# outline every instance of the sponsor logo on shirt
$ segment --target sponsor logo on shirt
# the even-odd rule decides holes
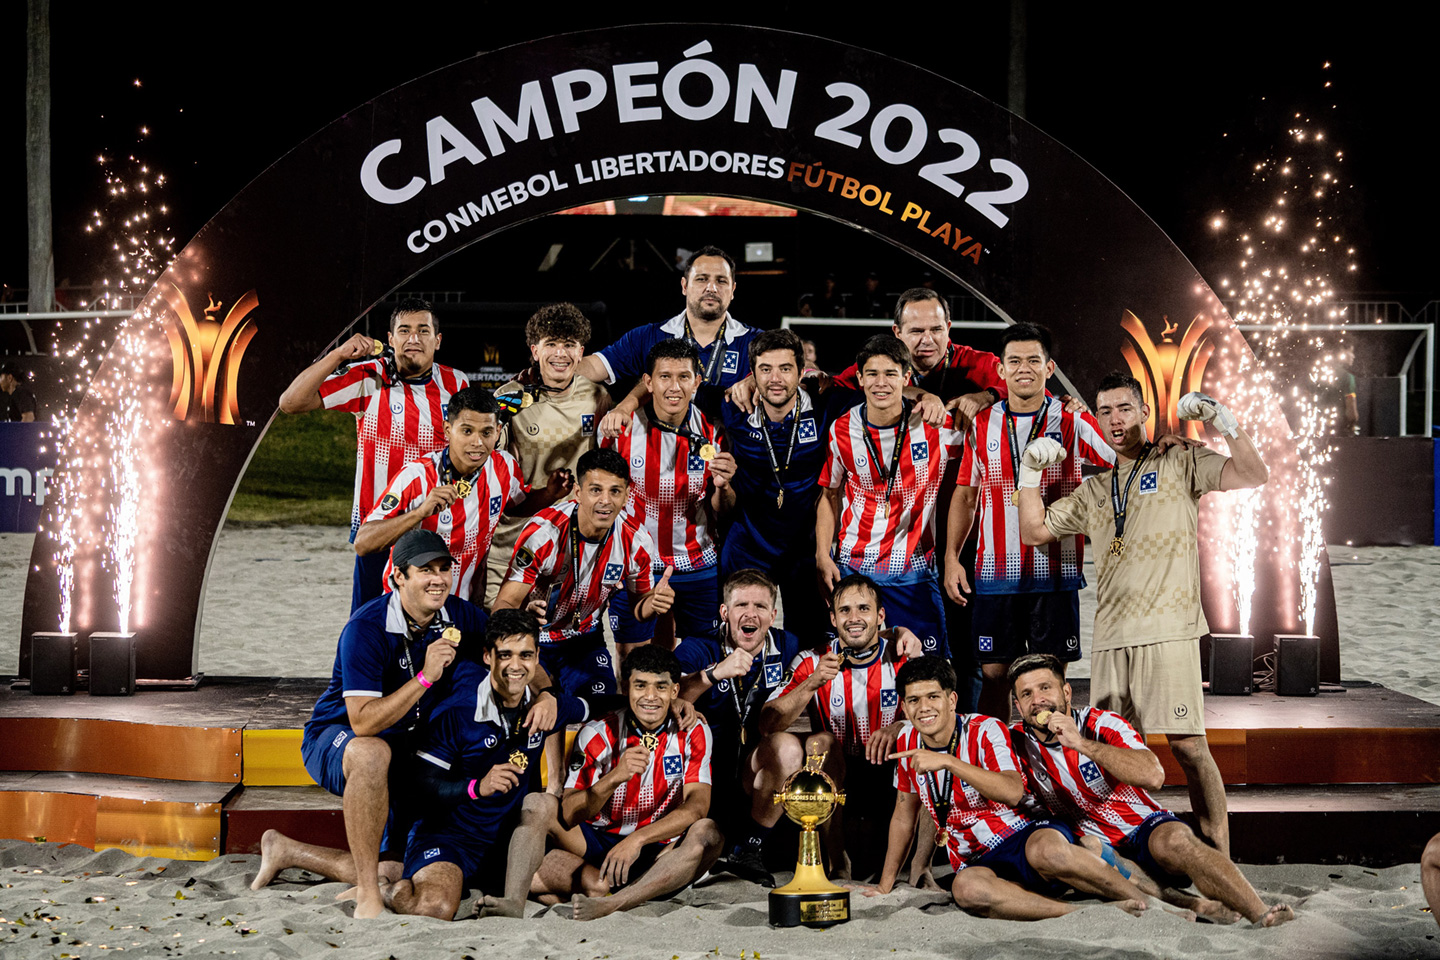
[[[716,686],[718,690],[723,693],[728,692],[730,688],[730,681],[727,679],[721,679]]]
[[[664,776],[668,779],[674,779],[680,777],[682,772],[682,757],[673,755],[663,757],[663,770]]]
[[[397,495],[393,493],[387,493],[382,499],[380,503],[380,508],[385,511],[392,510],[399,505],[399,499]]]
[[[1000,439],[993,437],[988,440],[987,447],[988,451],[992,453],[997,452],[1000,448]]]
[[[608,655],[605,653],[599,653],[595,655],[595,663],[600,666],[607,666],[609,663]]]
[[[737,373],[739,369],[739,351],[727,350],[724,354],[722,361],[722,373]]]
[[[818,441],[818,432],[816,423],[813,417],[805,417],[801,421],[798,427],[797,436],[797,443],[812,443]]]
[[[882,708],[892,708],[898,706],[898,691],[891,689],[885,689],[881,691],[880,704]]]
[[[594,431],[594,414],[581,414],[581,435],[593,435]]]
[[[910,449],[912,462],[928,461],[928,441],[911,442]]]
[[[498,741],[496,736],[492,735],[487,735],[483,742],[483,745],[486,749],[494,747]]]
[[[993,637],[983,635],[978,637],[978,647],[981,652],[993,652],[994,646]]]
[[[602,585],[614,585],[619,583],[623,573],[623,566],[619,563],[607,563],[602,574]]]
[[[442,524],[449,525],[452,521],[452,516],[451,511],[447,509],[439,515],[439,522]]]
[[[497,495],[491,497],[489,503],[489,512],[492,517],[499,513],[503,504],[502,496]]]
[[[631,457],[631,466],[635,468],[639,468],[643,466],[644,461],[641,455],[638,454]]]
[[[390,405],[391,414],[398,415],[403,412],[403,402],[399,400],[393,400]]]
[[[1141,475],[1139,486],[1139,492],[1143,494],[1155,493],[1158,489],[1158,471],[1149,471]]]
[[[868,458],[862,454],[856,456],[855,462],[857,469],[864,469],[868,464]]]
[[[931,653],[938,649],[938,640],[933,636],[927,636],[922,639],[922,647],[927,654]]]
[[[844,697],[842,692],[837,688],[833,693],[831,699],[831,707],[838,709],[844,707]]]

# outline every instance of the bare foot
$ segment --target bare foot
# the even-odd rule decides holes
[[[1195,922],[1197,915],[1195,911],[1189,909],[1166,906],[1161,906],[1164,911],[1187,922]]]
[[[582,921],[598,919],[613,913],[616,908],[610,898],[593,898],[580,894],[575,894],[572,898],[573,919]]]
[[[1226,924],[1232,924],[1242,919],[1242,915],[1226,906],[1219,901],[1203,898],[1197,898],[1193,905],[1197,915],[1215,923]]]
[[[335,901],[350,901],[358,899],[358,887],[351,886],[336,894]]]
[[[1114,906],[1133,916],[1139,917],[1147,908],[1147,905],[1143,901],[1135,899],[1115,901]]]
[[[1293,910],[1288,904],[1276,904],[1270,908],[1264,916],[1257,922],[1259,926],[1268,927],[1276,926],[1296,918]]]
[[[525,899],[513,900],[486,895],[478,912],[479,917],[500,917],[523,918],[524,914]]]
[[[357,895],[355,908],[353,916],[357,919],[369,919],[378,917],[387,912],[383,900],[377,893],[373,898],[369,897],[362,898]]]
[[[291,842],[288,837],[273,829],[268,829],[262,834],[261,849],[261,863],[256,876],[250,885],[252,890],[259,890],[271,883],[279,872],[289,866],[284,857],[285,851]]]
[[[943,892],[942,889],[936,881],[931,870],[927,868],[919,872],[918,876],[913,873],[910,879],[911,886],[919,890],[931,892],[939,891]]]

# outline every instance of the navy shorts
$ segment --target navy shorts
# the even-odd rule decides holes
[[[676,638],[709,635],[718,625],[719,589],[718,568],[713,566],[696,572],[671,574],[670,585],[676,594],[671,612],[674,618]],[[610,624],[617,644],[632,644],[646,642],[654,638],[654,618],[643,621],[636,620],[632,615],[630,594],[622,589],[610,597]],[[663,567],[652,575],[657,583],[663,573]]]
[[[553,681],[567,694],[575,697],[593,694],[615,694],[617,687],[612,655],[607,648],[601,630],[589,634],[555,643],[540,644],[540,662]]]
[[[472,837],[456,833],[428,833],[417,830],[410,838],[404,861],[404,878],[411,878],[421,870],[434,863],[445,862],[454,864],[462,870],[465,888],[478,888],[487,893],[503,894],[507,864],[507,851],[503,848],[498,849],[492,840]],[[500,834],[508,833],[509,827]]]
[[[615,833],[597,830],[588,822],[580,822],[579,827],[586,842],[586,851],[583,858],[587,863],[598,868],[602,866],[609,851],[626,837]],[[629,882],[633,883],[654,864],[657,857],[668,844],[656,842],[643,846],[639,856],[629,869]]]
[[[971,604],[976,659],[981,663],[1009,663],[1028,653],[1049,653],[1066,663],[1080,660],[1078,591],[1062,591],[1050,593],[998,594],[975,594]]]
[[[420,815],[406,799],[414,799],[413,778],[408,775],[413,759],[413,741],[408,743],[403,737],[386,738],[392,750],[389,777],[391,807],[381,845],[381,860],[402,860],[407,837]],[[349,725],[337,724],[315,727],[307,724],[302,737],[302,758],[307,772],[316,783],[335,796],[343,796],[346,781],[343,769],[343,757],[346,748],[355,735]]]
[[[1116,845],[1118,850],[1133,861],[1158,884],[1164,887],[1182,889],[1190,885],[1192,879],[1184,874],[1170,873],[1155,860],[1149,849],[1149,838],[1155,828],[1169,822],[1179,822],[1179,818],[1169,811],[1159,811],[1151,815],[1134,830],[1124,842]]]
[[[908,628],[920,638],[926,656],[939,656],[950,659],[950,651],[941,591],[938,579],[932,576],[915,582],[905,583],[886,582],[875,578],[881,594],[881,605],[885,610],[885,621],[887,626]],[[858,572],[851,567],[841,564],[840,569],[842,576]]]
[[[343,796],[345,783],[343,768],[343,751],[354,734],[351,728],[343,724],[332,724],[316,728],[307,725],[302,736],[302,758],[307,772],[315,782],[333,795]]]
[[[1031,891],[1048,897],[1058,897],[1068,889],[1068,885],[1061,882],[1048,880],[1042,876],[1029,864],[1025,851],[1026,844],[1033,833],[1042,829],[1052,829],[1062,834],[1069,843],[1075,843],[1075,834],[1062,823],[1042,820],[1029,823],[982,856],[969,860],[965,866],[983,866],[992,870],[1001,878],[1014,882]]]

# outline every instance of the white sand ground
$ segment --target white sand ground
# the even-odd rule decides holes
[[[355,922],[332,898],[342,887],[291,871],[260,894],[247,890],[259,858],[227,855],[206,863],[134,858],[122,852],[0,840],[0,957],[96,957],[117,950],[150,957],[183,956],[408,958],[422,955],[480,958],[695,958],[888,957],[1228,957],[1379,958],[1440,957],[1440,929],[1426,912],[1416,864],[1380,870],[1309,865],[1248,866],[1243,869],[1267,900],[1292,903],[1299,919],[1277,930],[1188,924],[1155,908],[1136,920],[1098,903],[1061,919],[1025,924],[970,919],[944,901],[903,888],[884,899],[853,898],[854,920],[829,932],[770,929],[761,888],[727,878],[685,892],[676,899],[583,925],[568,919],[568,908],[531,907],[529,919],[456,922],[397,917]],[[351,559],[342,530],[300,527],[222,532],[208,594],[200,646],[201,670],[210,675],[317,676],[327,674],[348,603]],[[1440,609],[1440,548],[1332,548],[1345,678],[1369,680],[1440,703],[1440,656],[1430,634]],[[0,674],[17,663],[21,598],[32,537],[0,534]],[[1082,619],[1094,614],[1090,591],[1082,596]]]

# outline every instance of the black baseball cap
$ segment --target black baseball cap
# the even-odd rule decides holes
[[[449,551],[445,540],[433,531],[416,527],[401,536],[394,545],[392,553],[392,561],[396,570],[404,570],[411,566],[422,566],[436,559],[442,558],[454,562],[454,558]]]

